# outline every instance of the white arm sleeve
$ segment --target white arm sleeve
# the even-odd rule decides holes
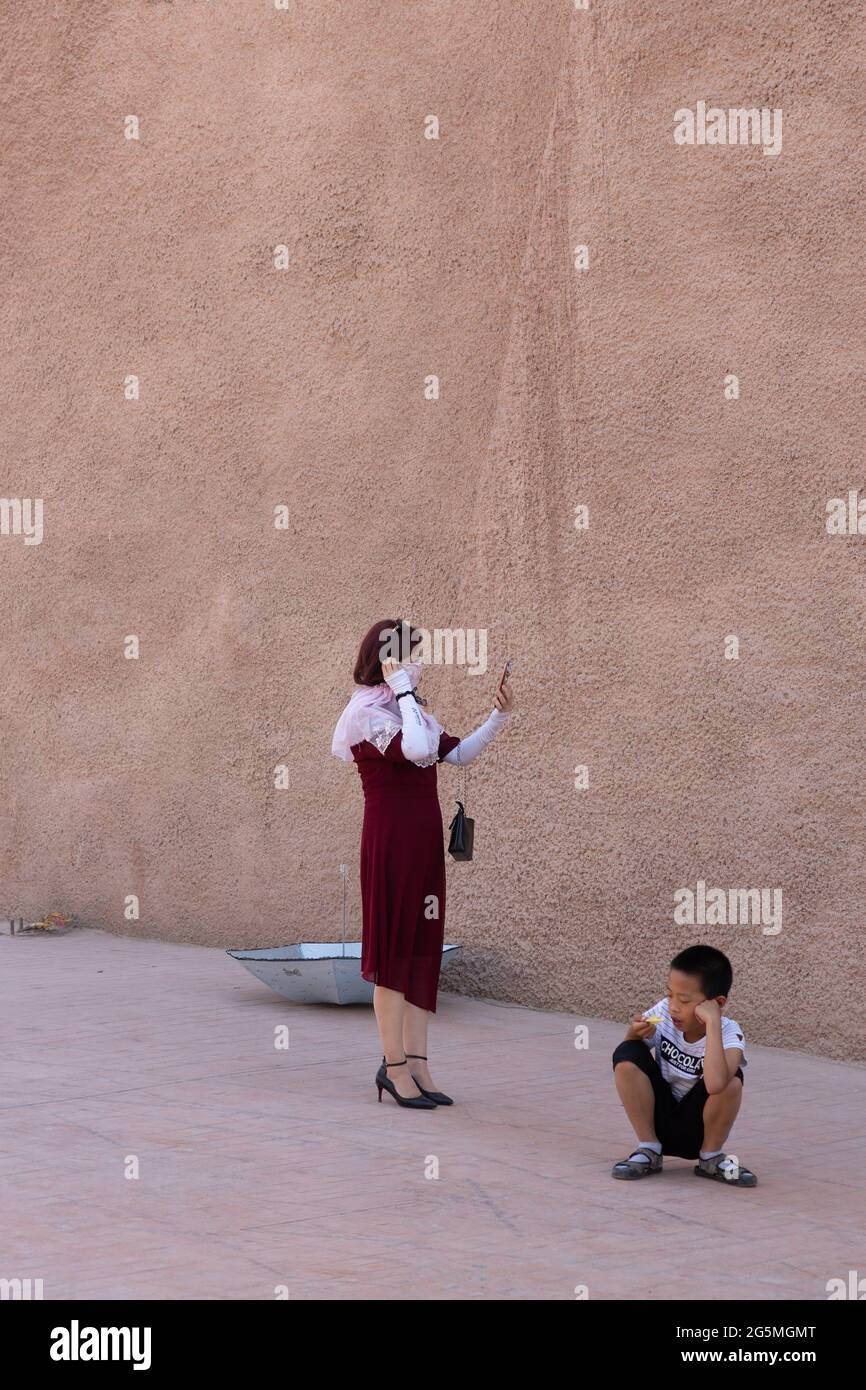
[[[484,723],[475,731],[464,739],[441,760],[444,762],[466,766],[489,744],[507,721],[509,716],[494,709]]]
[[[414,696],[410,695],[397,701],[402,721],[402,752],[406,759],[413,762],[419,761],[427,756],[427,743],[426,732]],[[405,690],[411,692],[413,688],[408,673],[400,668],[385,679],[396,695]]]

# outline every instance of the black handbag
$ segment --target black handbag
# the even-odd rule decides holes
[[[463,802],[457,801],[458,809],[450,825],[451,834],[448,849],[449,854],[456,860],[471,860],[473,856],[474,819],[466,816]]]
[[[450,836],[448,852],[455,860],[462,861],[472,860],[474,837],[474,819],[469,817],[465,813],[464,801],[460,799],[461,792],[465,798],[466,769],[461,762],[458,777],[458,788],[457,811],[449,826]]]

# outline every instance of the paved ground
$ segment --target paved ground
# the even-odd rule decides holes
[[[826,1298],[826,1280],[866,1270],[866,1068],[752,1047],[744,1105],[731,1148],[760,1175],[760,1187],[750,1193],[700,1181],[687,1163],[668,1159],[666,1173],[638,1184],[615,1183],[608,1170],[631,1142],[612,1087],[609,1056],[622,1025],[444,995],[435,1027],[435,1079],[460,1102],[449,1110],[415,1114],[377,1100],[372,1078],[380,1057],[368,1008],[289,1007],[218,950],[123,939],[89,931],[49,940],[0,938],[2,1241],[1,1277],[43,1278],[45,1297],[271,1299],[282,1284],[292,1299],[574,1299],[576,1285],[588,1285],[589,1298]],[[274,1050],[274,1027],[289,1023],[290,1050]],[[589,1050],[573,1047],[577,1022],[589,1023]],[[141,1166],[137,1180],[123,1176],[131,1155]],[[438,1179],[424,1177],[431,1156],[439,1161]]]

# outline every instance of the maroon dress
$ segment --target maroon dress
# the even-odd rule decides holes
[[[420,767],[403,756],[401,732],[396,733],[383,753],[367,739],[351,747],[362,781],[365,803],[360,860],[363,919],[361,973],[365,980],[402,993],[408,1002],[435,1013],[444,935],[445,901],[445,869],[443,823],[437,792],[437,763]],[[444,732],[440,736],[437,762],[442,760],[461,740]]]

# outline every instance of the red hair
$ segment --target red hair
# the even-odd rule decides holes
[[[381,664],[382,649],[387,645],[397,648],[399,660],[409,661],[412,649],[423,638],[420,632],[403,619],[377,621],[362,638],[352,676],[357,685],[373,686],[384,682]],[[410,650],[404,650],[407,642]]]

